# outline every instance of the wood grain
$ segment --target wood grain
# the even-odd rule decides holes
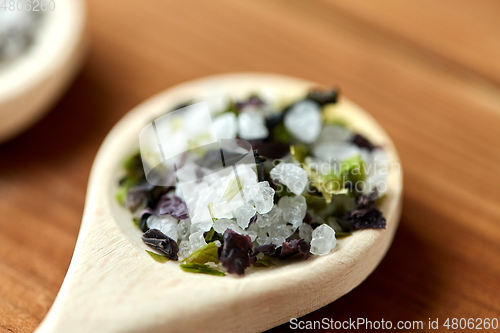
[[[327,84],[339,85],[345,94],[371,113],[387,130],[397,146],[405,169],[403,215],[394,243],[384,261],[364,283],[343,298],[303,318],[309,321],[326,317],[341,320],[362,317],[372,320],[414,320],[500,317],[500,173],[500,90],[498,4],[494,0],[466,1],[410,1],[390,0],[373,2],[276,0],[238,1],[166,1],[90,0],[89,4],[89,24],[92,46],[86,66],[66,95],[48,116],[26,133],[0,147],[0,332],[31,332],[43,318],[55,297],[68,267],[80,224],[87,182],[92,161],[106,133],[126,112],[149,96],[179,82],[211,74],[236,71],[263,71],[287,74]],[[288,324],[274,330],[289,331]]]

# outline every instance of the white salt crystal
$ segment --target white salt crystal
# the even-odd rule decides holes
[[[361,158],[365,164],[365,166],[367,166],[373,163],[372,158],[371,152],[366,148],[360,148],[360,154]],[[369,169],[365,169],[366,172],[369,172]]]
[[[232,209],[231,205],[227,204],[227,202],[223,201],[225,202],[220,202],[215,204],[212,208],[212,213],[214,218],[221,219],[219,218],[224,218],[228,219],[233,218]]]
[[[290,133],[299,140],[304,143],[309,144],[313,143],[316,140],[320,133],[322,124],[321,114],[317,103],[306,100],[295,104],[285,116],[284,121],[285,126],[289,133]]]
[[[380,148],[373,149],[371,153],[373,157],[373,160],[377,163],[381,165],[387,165],[389,162],[389,158],[386,151],[385,150]]]
[[[236,222],[234,220],[226,219],[220,219],[216,221],[215,222],[213,226],[215,231],[221,234],[222,234],[228,229],[230,229],[238,234],[247,235],[250,237],[252,242],[255,241],[258,235],[257,233],[258,227],[253,224],[250,226],[249,230],[244,230],[238,226]]]
[[[193,233],[189,236],[190,250],[192,252],[193,252],[202,247],[206,245],[207,245],[203,235],[205,233],[202,231],[198,231],[194,233]]]
[[[256,184],[258,181],[257,175],[256,173],[255,166],[251,166],[246,164],[238,164],[236,167],[236,173],[243,185],[244,186],[250,186]]]
[[[377,148],[371,151],[366,157],[365,163],[366,177],[364,181],[365,187],[363,193],[368,194],[377,189],[380,196],[386,193],[388,186],[388,174],[392,172],[391,167],[387,153],[382,149]]]
[[[276,222],[277,222],[280,217],[281,217],[282,211],[277,205],[274,205],[270,211],[268,213],[259,215],[256,224],[261,228],[267,227]]]
[[[270,171],[270,175],[273,180],[277,180],[281,183],[287,186],[294,194],[299,195],[303,192],[308,182],[308,178],[307,171],[301,168],[297,165],[293,163],[284,163],[282,162],[275,167]]]
[[[324,126],[318,138],[315,143],[317,145],[321,143],[330,142],[335,142],[348,141],[352,139],[353,133],[346,128],[341,126]]]
[[[181,258],[185,258],[190,255],[191,251],[191,246],[189,241],[187,240],[182,240],[179,245],[179,255]]]
[[[206,232],[204,231],[209,231],[213,224],[213,223],[210,219],[209,221],[205,221],[196,223],[192,223],[191,226],[190,230],[191,234],[195,232],[201,231]]]
[[[243,229],[247,228],[249,224],[251,218],[256,214],[256,210],[254,206],[250,204],[247,204],[240,207],[233,211],[233,214],[236,219],[238,225]]]
[[[335,237],[335,231],[331,227],[326,224],[322,224],[312,231],[312,236],[310,253],[317,255],[325,255],[329,253],[336,245],[337,241]]]
[[[310,225],[306,223],[302,223],[299,228],[299,237],[305,240],[306,242],[310,242],[312,239],[313,228]]]
[[[164,234],[176,241],[178,240],[178,235],[177,231],[178,227],[178,221],[170,215],[167,215],[159,217],[152,214],[147,220],[147,224],[150,229],[158,229]]]
[[[193,224],[196,224],[204,222],[211,221],[212,218],[208,209],[208,206],[204,207],[197,207],[194,212],[194,214],[191,220],[192,225]]]
[[[388,187],[388,176],[385,174],[376,174],[368,177],[364,180],[365,188],[364,186],[363,193],[367,195],[371,193],[376,190],[377,190],[379,196],[380,196],[384,195],[387,191]]]
[[[300,226],[306,214],[307,208],[305,197],[300,195],[294,197],[286,196],[282,197],[278,203],[279,208],[281,208],[283,212],[283,217],[286,222],[293,224],[296,228]]]
[[[180,220],[178,224],[177,229],[178,236],[180,240],[186,240],[189,238],[191,225],[190,219],[186,219],[184,220]]]
[[[268,235],[268,228],[266,227],[262,228],[260,228],[256,231],[257,233],[257,237],[256,242],[260,245],[269,244]]]
[[[284,237],[279,236],[275,237],[270,237],[268,243],[265,244],[269,244],[270,243],[276,245],[278,248],[278,246],[282,246],[282,243],[285,242],[286,239]]]
[[[257,232],[253,231],[245,231],[244,234],[249,236],[252,242],[256,240],[257,236]]]
[[[213,125],[217,139],[235,139],[237,132],[237,120],[236,115],[232,112],[226,112],[216,117],[213,121]]]
[[[274,196],[275,192],[273,188],[269,184],[267,181],[263,181],[251,186],[246,186],[242,189],[246,200],[250,200],[250,202],[254,205],[256,209],[259,214],[264,214],[269,212],[273,208],[274,202]]]
[[[243,139],[248,140],[264,139],[268,137],[269,133],[265,123],[265,118],[262,112],[252,110],[248,110],[241,113],[238,118],[239,137]]]
[[[243,230],[237,225],[236,221],[228,219],[217,219],[213,225],[214,230],[218,233],[222,234],[228,229],[230,229],[238,233],[242,234]]]
[[[269,244],[271,243],[271,239],[267,236],[263,237],[265,236],[258,236],[256,240],[256,242],[260,245],[264,245]]]
[[[344,161],[353,156],[357,155],[361,153],[361,151],[359,147],[353,143],[349,142],[327,142],[319,144],[315,147],[314,152],[315,155],[322,160],[331,164],[335,163],[339,163]]]
[[[272,226],[269,229],[269,235],[271,238],[280,237],[287,238],[293,234],[296,229],[296,228],[291,225],[285,224],[284,225]]]

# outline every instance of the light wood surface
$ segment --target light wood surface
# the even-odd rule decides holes
[[[296,76],[325,84],[338,84],[345,94],[373,115],[394,140],[404,166],[404,197],[401,223],[392,246],[382,263],[364,283],[337,301],[303,318],[309,321],[325,317],[343,320],[361,317],[373,320],[419,320],[455,318],[500,318],[500,173],[500,70],[497,63],[500,58],[500,9],[497,1],[412,0],[360,1],[287,0],[227,1],[93,1],[89,3],[89,24],[92,48],[83,72],[67,94],[48,116],[28,132],[0,147],[0,332],[31,332],[38,326],[54,300],[69,265],[82,217],[86,188],[92,162],[105,135],[126,112],[146,98],[175,84],[191,79],[217,73],[239,71],[266,71]],[[288,324],[273,330],[288,331]]]

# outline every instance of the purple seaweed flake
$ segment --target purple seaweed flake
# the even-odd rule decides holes
[[[181,220],[189,218],[189,212],[187,207],[184,201],[180,198],[176,196],[169,196],[163,195],[160,199],[157,205],[155,214],[159,216],[169,214],[175,218]]]
[[[347,212],[344,216],[344,220],[351,224],[355,229],[365,229],[369,228],[380,229],[386,229],[386,221],[381,211],[377,209],[375,201],[377,197],[377,193],[375,192],[368,196],[362,195],[356,199],[356,209],[352,210],[351,212]]]
[[[223,243],[218,252],[218,259],[227,270],[230,273],[235,273],[241,275],[243,275],[246,268],[251,264],[249,255],[252,249],[252,243],[250,237],[247,235],[241,235],[228,228],[223,235]]]

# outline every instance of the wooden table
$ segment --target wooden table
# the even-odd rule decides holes
[[[496,0],[398,0],[376,1],[346,0],[166,1],[90,0],[89,5],[89,27],[92,45],[88,59],[81,74],[52,112],[26,133],[0,147],[0,332],[30,332],[40,323],[54,299],[68,267],[76,240],[83,209],[87,180],[93,159],[106,133],[131,108],[153,94],[180,82],[210,74],[239,71],[265,71],[296,76],[326,84],[338,84],[344,93],[371,113],[388,130],[400,152],[404,169],[404,206],[401,224],[391,249],[376,271],[360,286],[339,300],[303,318],[307,320],[366,318],[370,320],[423,321],[426,329],[430,319],[439,319],[440,331],[446,318],[500,318],[500,19],[500,3]],[[273,331],[289,331],[289,325],[284,324]]]

